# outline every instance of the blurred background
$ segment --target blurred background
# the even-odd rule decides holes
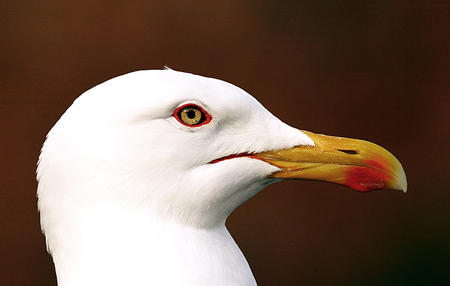
[[[45,249],[45,240],[40,230],[36,201],[35,167],[41,145],[48,131],[80,93],[114,76],[140,69],[159,69],[166,65],[174,69],[222,79],[244,88],[282,120],[295,127],[315,132],[370,140],[387,148],[403,163],[408,179],[409,193],[389,191],[359,193],[334,184],[300,181],[283,182],[271,186],[236,210],[228,220],[227,226],[244,253],[260,285],[450,285],[450,163],[449,1],[301,1],[238,0],[212,1],[33,1],[3,1],[0,5],[1,16],[0,71],[0,146],[2,161],[0,173],[0,285],[57,285],[52,261]]]

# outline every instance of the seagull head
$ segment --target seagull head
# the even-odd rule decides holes
[[[298,179],[319,180],[342,184],[361,191],[377,189],[395,189],[406,190],[406,180],[403,169],[397,159],[383,148],[365,141],[321,135],[299,130],[282,122],[245,91],[224,81],[171,70],[135,71],[107,81],[87,91],[78,98],[49,132],[41,153],[38,168],[38,195],[43,229],[50,234],[57,224],[69,225],[73,218],[99,206],[133,212],[138,211],[150,214],[154,218],[197,227],[211,227],[223,225],[228,215],[238,206],[269,184],[284,179]]]
[[[250,95],[238,87],[220,80],[169,70],[137,71],[114,78],[83,93],[62,116],[48,134],[40,155],[37,172],[38,186],[38,202],[41,218],[41,225],[54,261],[59,285],[255,285],[255,281],[244,257],[225,228],[225,220],[234,209],[268,185],[283,179],[301,179],[325,181],[344,185],[360,191],[380,189],[406,190],[406,178],[401,164],[391,153],[379,146],[365,141],[316,134],[291,127],[279,120]]]

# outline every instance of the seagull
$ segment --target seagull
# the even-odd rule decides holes
[[[296,129],[282,122],[245,91],[225,81],[172,70],[165,69],[132,72],[109,80],[94,87],[77,98],[48,133],[40,154],[37,171],[38,188],[37,192],[41,226],[46,238],[47,250],[52,256],[59,286],[122,285],[136,286],[161,285],[256,285],[256,281],[244,256],[225,226],[226,219],[234,209],[272,183],[287,179],[319,180],[344,185],[362,192],[378,189],[407,190],[406,176],[400,163],[391,153],[379,146],[366,141],[322,135]]]

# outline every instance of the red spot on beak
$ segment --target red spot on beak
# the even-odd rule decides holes
[[[384,189],[388,187],[387,183],[392,180],[392,176],[387,172],[389,164],[383,158],[379,157],[374,159],[369,160],[365,160],[366,166],[357,166],[349,167],[346,173],[346,177],[344,185],[357,190],[363,192],[380,189]]]

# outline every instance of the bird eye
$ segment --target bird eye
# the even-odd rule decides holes
[[[211,121],[211,117],[204,109],[199,106],[192,104],[187,104],[180,107],[175,110],[173,115],[178,121],[184,125],[192,127],[197,127],[208,123]]]

